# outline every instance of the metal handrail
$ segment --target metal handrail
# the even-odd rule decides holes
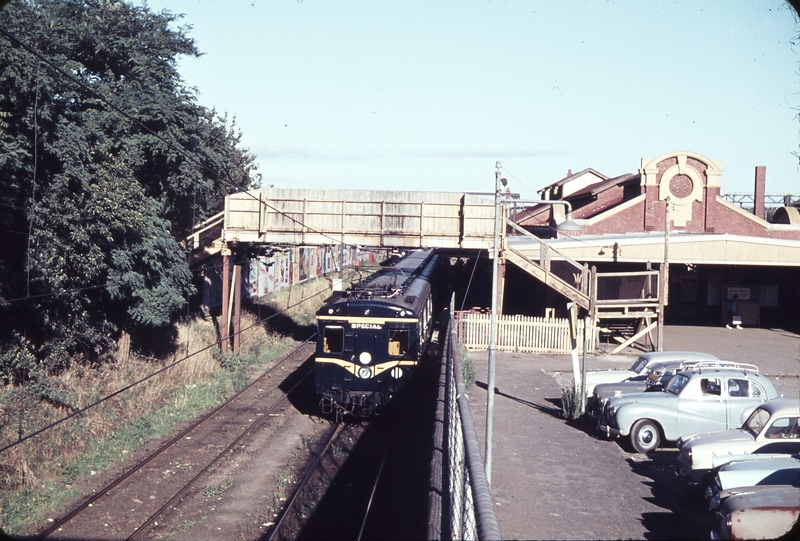
[[[501,539],[500,531],[490,487],[487,478],[472,414],[466,388],[463,382],[462,370],[457,347],[457,333],[454,319],[451,315],[449,339],[457,392],[457,401],[464,438],[466,461],[475,500],[475,511],[479,540],[490,540]]]

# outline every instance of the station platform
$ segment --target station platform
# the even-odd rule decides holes
[[[592,427],[566,421],[561,415],[561,387],[571,385],[572,361],[570,355],[544,355],[498,352],[496,356],[496,387],[493,438],[491,486],[501,533],[504,539],[684,539],[707,538],[713,520],[701,509],[702,500],[669,481],[677,451],[674,447],[660,450],[649,457],[628,452],[619,443],[596,436]],[[700,351],[714,354],[723,359],[756,364],[774,383],[778,391],[786,396],[800,398],[800,336],[783,330],[745,328],[741,330],[709,327],[665,326],[665,349]],[[467,356],[477,367],[476,385],[468,392],[482,452],[485,446],[488,352],[471,351]],[[628,368],[639,351],[628,349],[621,355],[588,355],[587,370]]]

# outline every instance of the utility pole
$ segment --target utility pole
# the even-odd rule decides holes
[[[658,344],[657,351],[663,351],[664,331],[664,314],[668,299],[669,263],[669,246],[671,218],[671,204],[670,197],[665,198],[665,222],[664,245],[664,258],[661,266],[660,281],[658,325]]]
[[[487,483],[491,485],[493,424],[494,398],[496,363],[497,335],[498,278],[499,260],[500,225],[501,211],[500,197],[501,193],[500,161],[496,161],[496,165],[494,207],[495,205],[492,275],[492,287],[490,321],[490,331],[488,351],[487,401],[486,424],[485,457],[485,463]]]

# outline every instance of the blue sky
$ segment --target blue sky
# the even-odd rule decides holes
[[[797,153],[800,148],[800,66],[798,28],[792,11],[784,1],[610,0],[483,1],[148,0],[151,10],[182,13],[203,56],[179,61],[179,69],[187,84],[198,88],[200,103],[236,117],[245,145],[255,154],[264,185],[285,187],[467,191],[487,192],[493,190],[495,163],[499,160],[512,190],[531,199],[539,188],[589,166],[608,176],[637,172],[643,157],[652,158],[674,150],[691,150],[722,162],[722,193],[752,193],[755,165],[767,166],[767,193],[800,193]]]

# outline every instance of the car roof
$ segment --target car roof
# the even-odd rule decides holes
[[[640,354],[638,358],[646,358],[650,363],[655,362],[690,360],[716,360],[719,358],[709,353],[686,351],[660,351],[658,352],[644,352]]]
[[[718,373],[722,375],[752,375],[759,376],[759,369],[755,364],[733,362],[733,361],[718,360],[716,361],[702,361],[690,364],[680,373],[693,374],[699,374]]]
[[[792,399],[784,397],[779,397],[767,401],[759,405],[759,407],[769,412],[771,416],[777,414],[781,415],[786,414],[796,413],[800,414],[800,399]]]

